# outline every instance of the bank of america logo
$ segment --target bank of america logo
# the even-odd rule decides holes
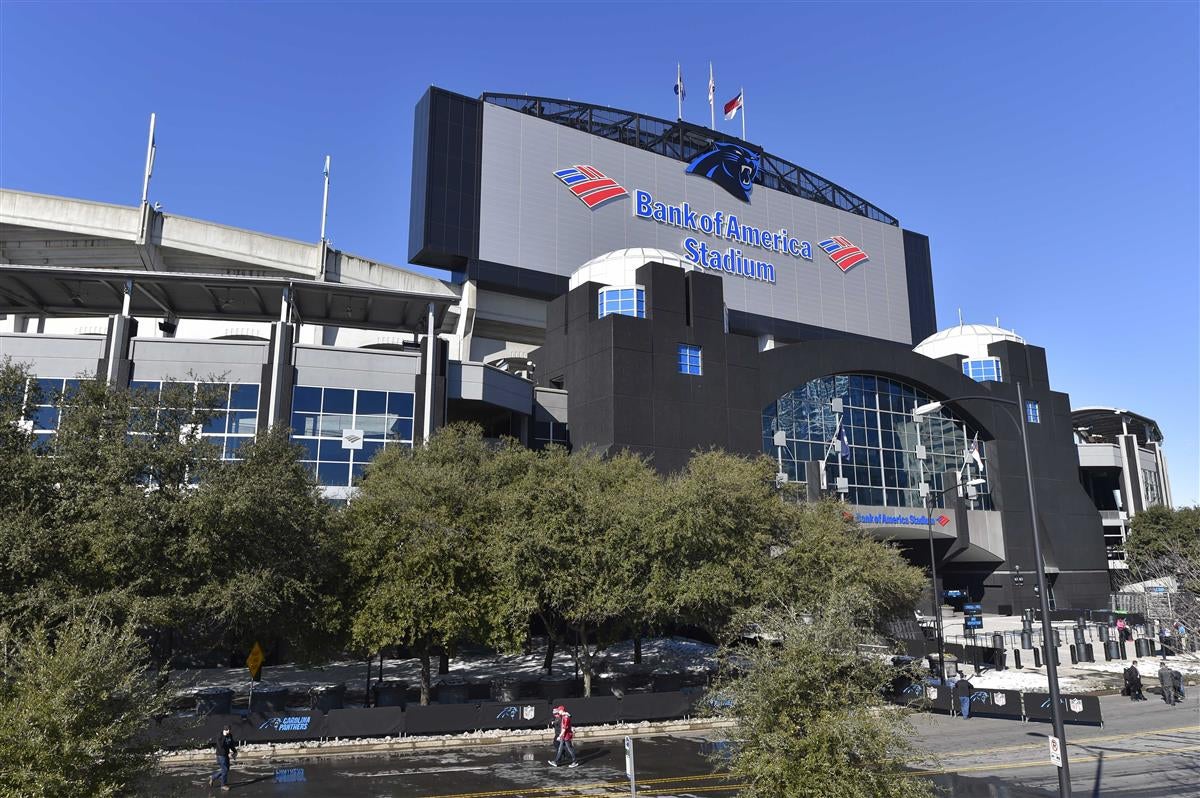
[[[945,515],[941,515],[936,519],[939,526],[943,527],[950,523],[950,518]]]
[[[609,202],[628,195],[625,189],[594,167],[587,165],[574,165],[576,166],[555,171],[554,175],[562,181],[587,207],[594,209]]]
[[[835,236],[823,241],[819,242],[819,246],[828,253],[831,260],[844,272],[861,262],[869,259],[867,254],[861,249],[843,237]]]

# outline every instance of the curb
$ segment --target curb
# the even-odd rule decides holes
[[[311,759],[460,749],[549,742],[553,741],[553,730],[529,733],[486,736],[469,734],[450,737],[405,737],[358,743],[344,743],[329,741],[310,741],[291,743],[261,743],[243,747],[238,754],[238,761],[269,761],[277,757],[292,759]],[[694,719],[596,727],[576,727],[575,736],[577,740],[604,740],[628,736],[639,737],[730,728],[735,725],[735,721],[719,719]],[[212,750],[200,749],[165,753],[158,756],[158,763],[167,766],[210,762],[213,756]]]

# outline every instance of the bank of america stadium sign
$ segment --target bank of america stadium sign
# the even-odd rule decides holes
[[[813,247],[809,241],[798,239],[785,228],[771,230],[743,223],[736,213],[698,211],[687,202],[676,205],[656,201],[649,191],[633,189],[631,207],[634,217],[679,229],[685,233],[682,243],[686,259],[703,268],[772,284],[776,283],[776,266],[748,248],[769,254],[813,261]],[[591,210],[631,194],[625,188],[592,165],[575,165],[556,170],[553,175]],[[842,236],[834,236],[819,244],[843,273],[869,258],[865,252]],[[735,245],[722,249],[697,238],[695,233]]]

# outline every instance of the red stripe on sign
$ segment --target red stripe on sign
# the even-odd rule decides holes
[[[831,238],[836,242],[842,247],[852,247],[853,245],[850,241],[843,237],[839,236],[835,236]]]
[[[581,165],[576,167],[590,177],[594,179],[601,179],[606,176],[593,167],[584,165]]]
[[[580,198],[589,207],[593,207],[607,200],[627,194],[624,188],[617,186],[590,193]]]
[[[865,260],[868,260],[868,256],[863,251],[858,251],[851,254],[850,256],[836,262],[838,266],[843,272],[848,270],[855,265]]]
[[[611,179],[605,178],[603,179],[586,181],[570,187],[570,190],[577,195],[584,195],[592,191],[618,185]]]

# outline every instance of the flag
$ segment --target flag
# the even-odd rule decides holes
[[[686,94],[681,72],[681,68],[679,64],[677,64],[677,79],[674,88],[674,93],[679,96],[681,100],[686,98]]]
[[[981,455],[981,446],[978,439],[978,433],[976,433],[974,438],[969,444],[966,454],[965,463],[973,459],[978,468],[982,471],[983,467],[983,463]]]
[[[845,431],[844,424],[840,423],[835,434],[835,442],[838,448],[839,454],[843,459],[849,459],[851,454],[850,449]]]
[[[710,76],[708,84],[708,102],[711,107],[714,103],[715,95],[715,84],[713,74],[712,65],[710,61]]]
[[[724,114],[726,120],[731,120],[735,118],[738,110],[742,108],[743,104],[743,92],[740,90],[738,94],[724,105]]]

